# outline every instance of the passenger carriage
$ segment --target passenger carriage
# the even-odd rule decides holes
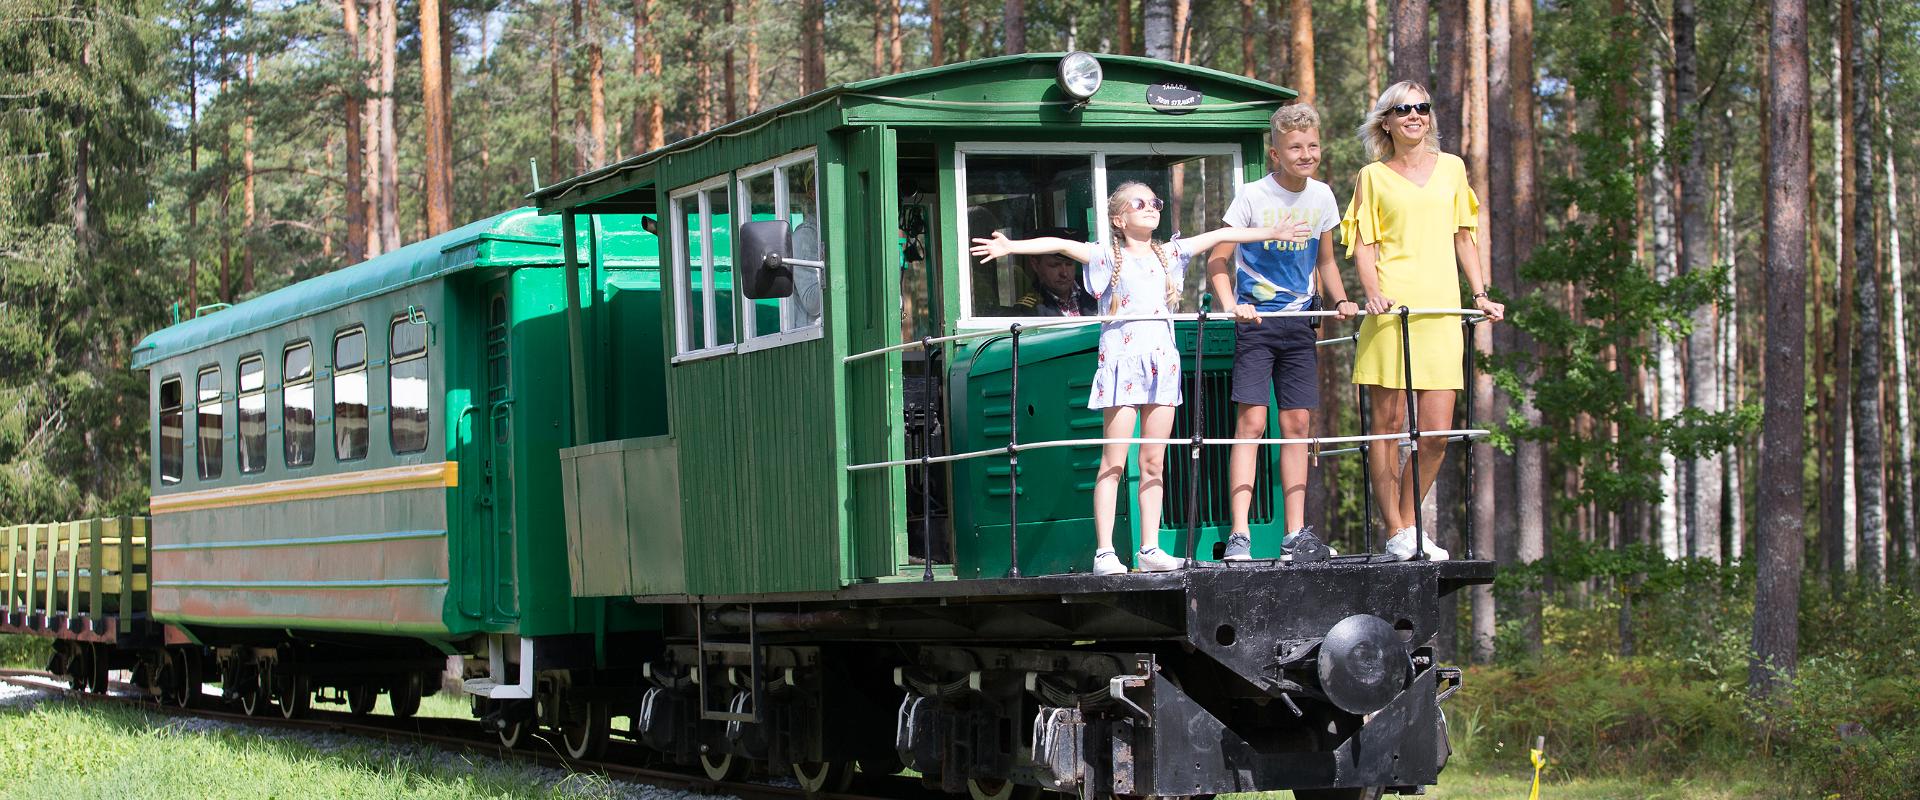
[[[150,612],[164,643],[124,642],[108,660],[150,663],[183,700],[203,670],[250,709],[300,713],[317,698],[365,711],[382,691],[409,713],[450,656],[461,656],[476,713],[510,746],[538,728],[583,759],[617,736],[722,779],[755,769],[790,775],[814,792],[910,767],[931,785],[987,798],[1047,790],[1087,795],[1185,796],[1291,787],[1306,797],[1353,797],[1434,783],[1447,755],[1439,700],[1460,682],[1432,651],[1443,597],[1493,574],[1486,561],[1375,563],[1366,554],[1306,565],[1277,562],[1282,498],[1264,476],[1255,494],[1255,562],[1214,562],[1225,529],[1224,446],[1171,450],[1163,547],[1197,559],[1181,573],[1091,576],[1091,489],[1100,417],[1084,408],[1098,332],[1012,316],[1031,280],[1018,266],[970,261],[967,237],[1069,226],[1102,238],[1108,187],[1141,179],[1171,203],[1162,236],[1214,227],[1238,183],[1262,175],[1267,117],[1292,91],[1199,67],[1123,57],[1029,53],[837,86],[532,193],[534,209],[513,211],[158,332],[140,345],[133,365],[150,373],[154,413]],[[1193,382],[1174,436],[1228,437],[1231,325],[1188,321],[1176,328]],[[1128,549],[1130,510],[1123,507],[1115,544]],[[1187,275],[1191,311],[1203,270]]]

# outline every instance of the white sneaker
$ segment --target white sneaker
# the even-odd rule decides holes
[[[1411,560],[1415,554],[1416,540],[1416,529],[1410,526],[1399,530],[1387,543],[1386,550],[1388,555],[1399,561]],[[1430,535],[1418,536],[1427,560],[1439,561],[1449,559],[1449,552],[1438,546]]]
[[[1093,575],[1108,575],[1123,574],[1128,571],[1127,567],[1121,562],[1114,550],[1097,550],[1093,565]]]
[[[1180,569],[1185,566],[1184,560],[1171,556],[1157,547],[1141,549],[1136,555],[1136,564],[1142,572],[1166,572]]]

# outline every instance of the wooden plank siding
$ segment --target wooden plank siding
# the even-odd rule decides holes
[[[820,590],[841,586],[848,577],[848,519],[837,499],[845,496],[846,452],[834,444],[845,439],[845,387],[835,378],[848,344],[832,320],[846,307],[848,284],[856,281],[842,224],[826,225],[827,263],[823,318],[829,321],[825,338],[750,352],[721,355],[671,365],[667,375],[672,434],[678,442],[688,592],[696,594]],[[845,152],[838,137],[827,132],[839,123],[838,109],[830,105],[774,122],[756,136],[719,140],[697,150],[669,157],[654,173],[661,205],[672,190],[723,174],[733,178],[741,168],[807,148],[816,149],[822,220],[843,219]],[[662,269],[664,342],[674,341],[671,296],[678,290],[673,269]],[[673,242],[662,239],[663,265],[671,264]]]

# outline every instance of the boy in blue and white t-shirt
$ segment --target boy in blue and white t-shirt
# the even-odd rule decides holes
[[[1232,398],[1236,404],[1236,439],[1265,437],[1270,384],[1284,439],[1308,437],[1311,411],[1318,406],[1317,334],[1308,317],[1258,317],[1259,312],[1308,311],[1318,294],[1334,299],[1327,307],[1343,320],[1358,312],[1358,306],[1347,299],[1333,255],[1333,232],[1341,216],[1330,187],[1312,177],[1320,161],[1319,117],[1311,106],[1292,103],[1272,115],[1268,158],[1271,174],[1240,187],[1223,220],[1232,227],[1269,227],[1292,221],[1307,222],[1313,237],[1303,242],[1272,241],[1215,247],[1208,261],[1208,277],[1213,294],[1224,308],[1227,296],[1235,299],[1230,309],[1237,323]],[[1307,445],[1282,445],[1280,468],[1287,532],[1281,548],[1286,555],[1316,551],[1320,547],[1304,524],[1305,487],[1309,454]],[[1232,528],[1223,558],[1236,561],[1250,558],[1249,512],[1256,467],[1258,445],[1233,445],[1230,466]]]

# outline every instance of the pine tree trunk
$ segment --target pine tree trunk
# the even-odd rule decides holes
[[[1870,107],[1875,73],[1870,64],[1866,32],[1872,24],[1867,1],[1855,0],[1852,11],[1854,25],[1851,53],[1851,126],[1854,142],[1852,166],[1855,196],[1852,243],[1857,332],[1853,339],[1853,435],[1857,473],[1860,566],[1864,579],[1875,586],[1884,583],[1886,560],[1883,421],[1881,366],[1880,282],[1877,278],[1877,237],[1874,229],[1875,165],[1872,158],[1874,117]]]
[[[746,113],[750,115],[759,112],[761,103],[760,56],[758,36],[758,19],[756,13],[757,0],[745,0],[745,16],[749,21],[745,34],[745,53]],[[939,12],[939,0],[932,0],[931,10],[936,16]]]
[[[803,94],[808,94],[822,90],[826,87],[825,48],[825,15],[824,0],[802,0],[802,33],[800,37],[802,50],[802,80]]]
[[[723,4],[723,24],[725,40],[722,48],[723,122],[739,118],[736,87],[735,44],[736,31],[734,23],[735,0],[726,0]]]
[[[189,149],[189,172],[197,175],[199,168],[198,137],[198,32],[189,35],[189,50],[187,84],[189,103],[189,122],[186,133]],[[199,194],[190,192],[188,196],[188,224],[187,235],[189,262],[185,293],[185,315],[192,315],[197,307],[199,271],[199,235],[198,216]],[[355,179],[350,170],[348,183],[352,187]],[[190,31],[195,23],[195,19],[189,18]],[[349,38],[352,45],[356,44],[349,30]],[[353,125],[353,118],[349,116],[349,126]],[[350,5],[353,0],[343,0]]]
[[[1173,0],[1172,6],[1173,22],[1174,59],[1182,63],[1191,63],[1191,0]]]
[[[1364,10],[1366,45],[1366,102],[1370,105],[1381,93],[1381,78],[1386,73],[1385,50],[1382,40],[1382,28],[1379,17],[1378,0],[1364,0]]]
[[[1911,567],[1914,556],[1916,533],[1915,488],[1913,466],[1913,451],[1907,345],[1908,339],[1905,318],[1898,190],[1898,175],[1891,146],[1885,156],[1885,169],[1887,181],[1888,247],[1888,271],[1892,308],[1892,329],[1891,336],[1896,376],[1896,426],[1894,438],[1899,443],[1898,486],[1896,492],[1903,496],[1902,552]],[[1883,115],[1886,142],[1894,142],[1890,119]]]
[[[1653,218],[1654,279],[1663,284],[1675,278],[1677,257],[1675,241],[1676,221],[1673,206],[1673,190],[1667,158],[1656,156],[1649,174],[1647,187]],[[1685,538],[1681,529],[1680,464],[1670,449],[1663,448],[1659,457],[1661,470],[1657,525],[1661,553],[1669,560],[1685,556]],[[1679,361],[1675,343],[1668,337],[1655,335],[1656,375],[1653,390],[1654,407],[1660,420],[1670,420],[1679,416],[1682,408]],[[1658,154],[1667,146],[1668,130],[1666,94],[1663,73],[1656,68],[1652,71],[1653,85],[1649,92],[1649,149]]]
[[[1432,10],[1436,19],[1436,58],[1430,90],[1434,104],[1432,118],[1434,132],[1444,148],[1463,148],[1465,141],[1467,106],[1465,99],[1468,76],[1466,29],[1467,17],[1466,0],[1432,0]],[[1498,73],[1490,73],[1489,101],[1498,104],[1500,87]],[[1491,67],[1496,67],[1501,57],[1497,51],[1498,45],[1489,37]],[[1492,203],[1496,198],[1483,198],[1483,203]],[[1497,262],[1499,257],[1496,249],[1494,256]]]
[[[902,0],[887,0],[890,7],[889,34],[889,72],[895,74],[902,72],[904,68],[902,11]]]
[[[255,246],[257,215],[255,158],[255,116],[253,112],[253,103],[250,98],[247,103],[247,112],[243,121],[242,158],[243,180],[243,196],[242,265],[239,294],[251,296],[255,286]],[[257,54],[248,51],[244,59],[245,79],[250,95],[255,82],[257,70]]]
[[[943,0],[928,0],[929,35],[930,49],[930,66],[940,66],[946,63],[946,52],[944,39]]]
[[[1004,0],[1003,25],[1004,54],[1017,54],[1027,52],[1026,37],[1026,15],[1025,0]]]
[[[586,76],[580,60],[573,56],[571,48],[579,45],[585,39],[583,0],[570,0],[569,50],[568,61],[573,64],[570,76],[569,99],[574,106],[572,140],[574,145],[573,172],[577,174],[586,172],[594,156],[588,129],[588,105],[580,102],[581,97],[586,94]],[[705,98],[710,81],[702,80],[697,84],[702,88],[695,95],[700,98]]]
[[[1804,326],[1807,184],[1810,121],[1804,1],[1772,0],[1766,85],[1768,157],[1765,163],[1767,276],[1764,437],[1757,488],[1759,498],[1758,571],[1754,625],[1754,659],[1748,682],[1757,695],[1770,695],[1778,677],[1791,674],[1797,665],[1799,596],[1804,524],[1801,496],[1804,412]]]
[[[362,104],[363,124],[363,194],[367,217],[367,257],[371,257],[386,252],[385,238],[382,233],[380,211],[383,206],[380,177],[383,162],[381,156],[380,114],[383,95],[380,87],[379,68],[382,22],[378,0],[368,0],[364,18],[366,22],[361,50],[366,72],[366,99]]]
[[[1412,81],[1424,85],[1429,83],[1429,47],[1428,31],[1429,9],[1427,0],[1392,0],[1393,16],[1391,82]]]
[[[1257,55],[1256,40],[1260,35],[1257,21],[1256,0],[1240,0],[1241,20],[1240,35],[1242,75],[1253,79],[1257,74]]]
[[[1115,39],[1113,43],[1113,51],[1117,54],[1127,55],[1133,53],[1133,46],[1134,38],[1132,8],[1134,0],[1115,0]]]
[[[380,140],[380,204],[379,221],[383,251],[389,252],[401,247],[397,203],[398,154],[395,118],[396,43],[397,29],[396,0],[379,0],[381,21],[380,78],[381,97],[379,122]]]
[[[1144,52],[1147,57],[1173,61],[1175,54],[1175,47],[1173,13],[1173,0],[1142,0],[1141,9]]]
[[[1467,0],[1466,46],[1467,50],[1461,149],[1467,165],[1470,183],[1478,196],[1491,202],[1488,124],[1489,77],[1486,0]],[[1428,65],[1426,28],[1427,12],[1425,0],[1419,0],[1417,12],[1408,17],[1405,7],[1417,4],[1404,1],[1401,15],[1397,15],[1395,35],[1401,37],[1403,26],[1418,28],[1418,42],[1412,46],[1396,40],[1395,79],[1427,82]],[[1499,509],[1494,469],[1477,468],[1471,488],[1474,536],[1484,537],[1486,548],[1474,547],[1480,558],[1493,558],[1497,549],[1495,533]],[[1491,598],[1491,587],[1477,586],[1474,605],[1476,658],[1490,661],[1493,656],[1493,635],[1497,612]],[[1494,400],[1492,373],[1479,369],[1469,390],[1476,409],[1492,409]],[[1493,350],[1493,325],[1474,325],[1471,335],[1477,359],[1485,359]],[[1494,453],[1485,439],[1470,443],[1476,464],[1492,466]],[[1489,275],[1491,248],[1480,246],[1480,275]],[[1490,205],[1482,204],[1477,222],[1479,231],[1489,230]],[[1417,63],[1400,63],[1401,55],[1409,53],[1417,56]],[[1484,590],[1488,596],[1483,613],[1480,592]]]
[[[1300,101],[1310,104],[1317,103],[1312,11],[1310,0],[1292,0],[1291,45],[1291,62],[1293,69],[1293,88],[1300,93]]]
[[[345,227],[345,261],[351,265],[366,258],[366,211],[362,189],[364,167],[362,135],[362,93],[350,84],[342,87],[345,136],[344,147]],[[359,51],[359,14],[355,0],[342,0],[343,28],[349,56],[356,56]],[[197,152],[192,160],[197,162]],[[197,171],[197,163],[192,168]]]
[[[1697,94],[1696,12],[1694,0],[1674,0],[1672,21],[1674,46],[1676,118],[1689,124],[1688,142],[1680,174],[1680,241],[1684,272],[1692,273],[1710,269],[1706,171],[1704,110]],[[1687,496],[1693,501],[1686,515],[1692,556],[1719,562],[1723,458],[1720,452],[1691,458]],[[1686,383],[1687,406],[1704,414],[1718,411],[1719,373],[1715,310],[1711,304],[1702,304],[1691,311],[1693,327],[1687,339],[1688,351]]]
[[[556,171],[560,169],[561,134],[559,128],[561,117],[560,78],[560,40],[558,34],[558,17],[557,12],[548,22],[548,134],[549,168]]]
[[[886,12],[882,2],[876,1],[873,6],[871,55],[872,75],[876,76],[885,75]]]
[[[218,211],[219,249],[218,302],[231,303],[235,300],[232,283],[230,242],[232,229],[229,223],[232,190],[231,131],[228,122],[223,121],[219,132],[220,150],[219,188],[220,192]],[[220,96],[227,96],[230,80],[223,76],[220,83]],[[222,73],[232,67],[223,65]]]
[[[1509,235],[1512,251],[1510,257],[1518,264],[1532,257],[1539,238],[1540,223],[1535,143],[1538,120],[1534,99],[1533,20],[1531,0],[1494,0],[1498,3],[1511,2],[1508,82],[1511,105],[1495,104],[1495,108],[1510,108],[1508,128],[1504,135],[1511,140],[1512,192],[1508,202],[1514,210]],[[1545,557],[1547,518],[1546,482],[1548,478],[1545,443],[1525,439],[1517,444],[1514,459],[1514,512],[1517,560],[1525,565]],[[1536,654],[1542,646],[1539,594],[1530,592],[1523,596],[1523,612],[1528,616],[1527,644]],[[1530,427],[1543,425],[1543,415],[1528,395],[1519,398],[1521,420]],[[1516,338],[1515,351],[1533,350],[1535,344],[1523,335]],[[1516,273],[1511,291],[1517,295],[1524,289]]]
[[[599,32],[597,0],[586,0],[584,32],[587,44],[588,148],[588,160],[593,169],[607,164],[607,126],[604,51]],[[724,51],[727,68],[731,76],[731,48]],[[727,86],[727,101],[730,108],[732,103],[731,80]]]
[[[450,193],[451,185],[451,163],[446,115],[447,109],[442,103],[448,76],[442,72],[444,65],[442,50],[447,44],[440,38],[442,9],[440,0],[418,0],[422,100],[424,119],[423,159],[425,174],[425,210],[427,233],[432,236],[453,228]]]

